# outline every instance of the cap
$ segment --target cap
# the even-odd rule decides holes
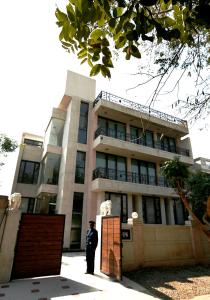
[[[95,221],[91,220],[88,222],[91,224],[95,224]]]

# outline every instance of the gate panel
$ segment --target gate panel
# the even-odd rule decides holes
[[[12,279],[26,278],[43,276],[54,275],[59,275],[60,273],[63,244],[63,235],[64,231],[65,215],[49,215],[27,214],[22,214],[18,233],[13,266]]]
[[[100,270],[107,275],[119,279],[117,280],[121,280],[122,276],[122,260],[121,237],[121,222],[120,217],[116,216],[109,216],[105,217],[102,217],[102,224],[101,257],[101,266]]]

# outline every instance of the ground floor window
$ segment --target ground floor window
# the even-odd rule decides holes
[[[20,209],[22,213],[32,213],[34,212],[35,202],[35,198],[27,197],[22,197],[21,202],[21,204]]]
[[[162,223],[161,216],[160,202],[160,198],[156,197],[144,196],[142,198],[143,211],[143,215],[144,223],[151,224],[160,224]]]
[[[43,193],[37,198],[35,208],[35,213],[40,213],[54,215],[56,212],[56,203],[57,195],[50,194],[46,193]]]
[[[72,219],[71,229],[70,242],[70,249],[80,249],[81,245],[81,238],[82,222],[83,204],[83,193],[76,192],[75,191],[73,200]]]
[[[183,225],[185,224],[185,220],[189,219],[188,218],[188,214],[189,215],[187,211],[184,206],[183,202],[179,199],[178,198],[174,198],[173,200],[172,198],[173,203],[173,207],[174,217],[175,224],[179,225]]]
[[[127,223],[128,215],[128,207],[127,194],[115,193],[106,192],[105,195],[105,200],[111,200],[112,202],[112,215],[120,216],[121,218],[121,222],[123,223]]]

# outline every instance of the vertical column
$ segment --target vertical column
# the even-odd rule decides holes
[[[138,195],[137,198],[137,207],[136,205],[138,215],[141,220],[143,220],[143,208],[142,199],[142,195]]]
[[[128,195],[128,218],[131,218],[132,210],[133,212],[132,201],[132,194],[128,194],[127,197]]]
[[[173,207],[173,203],[172,199],[168,199],[169,203],[169,221],[171,225],[174,225],[175,224],[174,213]]]
[[[9,211],[6,216],[5,214],[5,220],[3,221],[4,227],[5,225],[4,230],[0,232],[1,241],[0,250],[0,283],[8,282],[10,280],[12,269],[14,257],[14,252],[19,224],[20,219],[21,215],[21,211],[19,210]]]
[[[160,202],[161,214],[162,224],[166,225],[166,216],[165,205],[164,198],[162,197],[160,198]]]
[[[105,193],[103,192],[98,192],[96,197],[97,207],[97,213],[95,214],[100,215],[100,206],[103,201],[105,201]]]

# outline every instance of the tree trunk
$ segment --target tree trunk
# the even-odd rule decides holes
[[[210,230],[207,229],[206,226],[201,223],[201,222],[193,212],[189,204],[189,202],[183,190],[180,186],[179,182],[177,182],[177,191],[179,196],[183,203],[185,207],[188,211],[190,215],[191,215],[193,219],[202,231],[208,238],[208,239],[210,243]]]

